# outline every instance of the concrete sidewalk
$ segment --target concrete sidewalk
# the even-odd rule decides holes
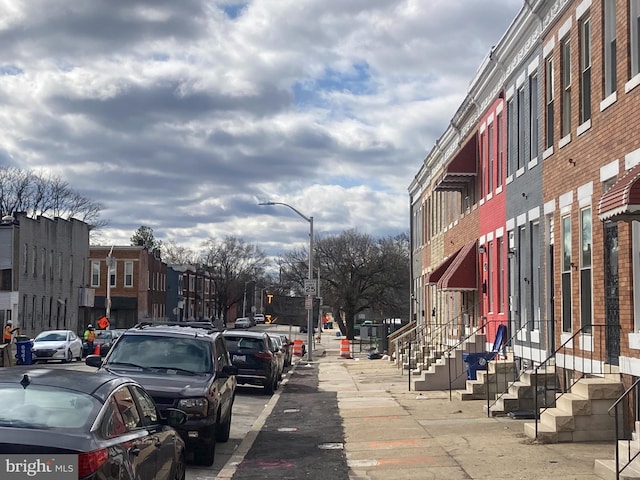
[[[248,479],[295,478],[286,474],[305,461],[292,453],[285,457],[290,468],[269,468],[251,472],[250,467],[255,466],[256,456],[268,439],[272,444],[278,437],[282,447],[303,438],[301,430],[290,435],[273,436],[273,432],[286,430],[288,416],[278,413],[289,411],[295,402],[310,401],[299,397],[296,375],[307,377],[312,370],[317,377],[316,396],[329,400],[338,414],[329,409],[323,425],[311,424],[308,431],[315,429],[320,443],[325,429],[334,432],[331,441],[337,441],[336,432],[342,434],[342,456],[332,456],[332,465],[324,465],[319,455],[315,464],[297,472],[305,472],[305,478],[329,478],[333,480],[498,479],[598,479],[594,472],[594,458],[613,458],[615,445],[598,443],[584,444],[535,444],[523,434],[525,420],[487,417],[483,412],[484,400],[462,401],[454,397],[450,402],[448,391],[416,392],[408,390],[408,376],[390,362],[382,360],[368,360],[365,352],[356,352],[353,359],[341,358],[340,339],[324,333],[310,365],[302,358],[288,377],[292,385],[285,384],[272,398],[263,414],[231,460],[217,478]],[[270,455],[277,455],[278,450],[262,456],[263,466]],[[347,468],[335,468],[344,462]]]
[[[339,343],[328,340],[325,361],[320,364],[319,390],[337,392],[339,410],[343,423],[347,461],[351,480],[455,479],[598,479],[594,472],[594,458],[613,458],[615,445],[599,443],[579,444],[538,444],[525,437],[523,423],[528,421],[508,418],[488,418],[484,412],[485,400],[460,401],[455,394],[450,402],[448,391],[415,392],[408,390],[408,376],[390,362],[381,360],[368,360],[365,354],[356,355],[354,360],[339,359]]]

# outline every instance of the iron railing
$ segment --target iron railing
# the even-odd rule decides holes
[[[632,438],[635,427],[635,422],[640,416],[638,401],[640,393],[640,378],[638,378],[616,401],[608,410],[609,414],[614,411],[615,426],[615,476],[616,480],[620,480],[620,475],[640,454],[640,449],[632,453],[632,442],[638,442]],[[621,459],[621,442],[626,448],[626,455]]]

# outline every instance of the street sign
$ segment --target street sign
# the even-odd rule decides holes
[[[305,309],[307,310],[311,310],[313,307],[313,298],[309,296],[305,298]]]
[[[313,279],[305,279],[304,282],[304,287],[305,295],[315,295],[316,293],[316,281]]]

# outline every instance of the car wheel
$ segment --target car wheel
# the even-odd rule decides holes
[[[185,480],[186,476],[186,468],[185,463],[184,452],[180,452],[175,466],[174,475],[174,480]]]
[[[209,434],[207,439],[195,453],[194,456],[195,463],[202,466],[209,466],[213,465],[215,456],[216,437],[215,436],[215,427],[209,428]]]
[[[264,386],[264,393],[267,395],[272,395],[277,387],[277,381],[278,380],[274,379]]]
[[[227,418],[221,424],[219,419],[216,429],[216,442],[225,442],[229,441],[231,424],[232,411],[230,406]]]
[[[66,358],[63,361],[63,363],[68,363],[72,361],[73,360],[73,356],[71,350],[69,349],[66,354]]]

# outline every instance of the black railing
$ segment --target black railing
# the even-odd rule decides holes
[[[570,390],[578,381],[591,375],[603,375],[613,373],[612,366],[605,363],[607,329],[611,329],[613,325],[597,324],[584,326],[569,337],[550,355],[534,369],[534,380],[535,388],[534,393],[535,433],[536,440],[538,436],[540,417],[548,408],[555,407],[557,400]],[[572,376],[566,374],[560,383],[554,375],[554,381],[559,385],[552,398],[545,394],[543,398],[543,405],[539,405],[539,397],[538,393],[540,388],[545,392],[553,390],[547,385],[548,375],[543,375],[544,385],[539,385],[539,372],[555,371],[556,365],[566,372],[573,372]],[[583,343],[575,346],[581,339]],[[559,356],[561,360],[559,366],[558,361]],[[598,344],[593,343],[597,338]],[[586,344],[589,338],[591,343]]]
[[[615,421],[615,476],[616,480],[620,480],[620,475],[640,454],[640,449],[632,453],[633,432],[635,428],[635,422],[639,417],[639,410],[638,401],[640,393],[640,377],[624,392],[608,410],[610,415],[613,410]],[[626,455],[621,459],[620,443],[622,442],[626,447]]]

